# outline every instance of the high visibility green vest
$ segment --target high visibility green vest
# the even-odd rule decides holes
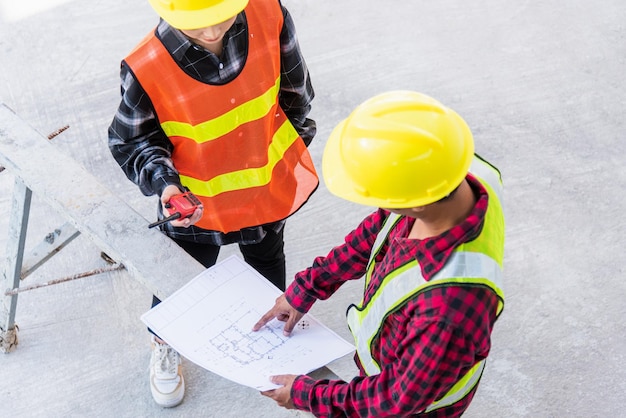
[[[418,262],[413,260],[396,269],[384,278],[380,287],[364,307],[362,301],[358,306],[353,304],[348,308],[347,317],[348,323],[355,340],[357,355],[366,374],[372,376],[380,373],[381,367],[372,355],[372,345],[382,328],[385,318],[407,302],[433,286],[480,285],[488,287],[496,293],[498,300],[496,315],[499,316],[503,308],[504,296],[502,289],[502,273],[504,250],[504,222],[502,194],[503,190],[499,171],[476,155],[469,171],[478,179],[488,192],[489,202],[482,231],[477,238],[456,248],[443,268],[428,281],[424,279]],[[474,365],[445,395],[426,408],[425,412],[451,405],[462,399],[477,385],[485,365],[485,359]],[[387,239],[390,232],[402,216],[391,213],[378,235],[371,253],[365,279],[365,288],[369,285],[375,265],[375,257]]]

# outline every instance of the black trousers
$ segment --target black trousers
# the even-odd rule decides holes
[[[239,248],[243,256],[244,260],[268,280],[281,290],[285,291],[286,281],[286,269],[284,249],[284,228],[278,233],[268,230],[263,240],[256,244],[239,244]],[[207,244],[202,244],[174,239],[176,243],[195,259],[207,268],[214,265],[216,263],[221,247],[217,245]],[[162,301],[153,294],[152,308],[157,305]]]

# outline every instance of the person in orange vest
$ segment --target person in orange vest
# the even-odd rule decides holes
[[[331,250],[326,257],[317,257],[312,266],[297,274],[287,290],[252,329],[257,331],[275,317],[285,322],[284,333],[289,336],[297,323],[316,301],[327,299],[348,280],[365,279],[363,298],[348,308],[347,318],[356,346],[355,360],[361,374],[348,382],[341,380],[316,380],[304,375],[281,375],[270,378],[280,388],[262,392],[283,407],[308,411],[319,417],[458,417],[467,409],[476,391],[491,345],[490,336],[495,322],[503,308],[502,275],[505,231],[501,176],[497,169],[475,154],[472,133],[463,119],[455,112],[429,96],[412,91],[394,91],[378,95],[362,103],[331,133],[324,150],[322,168],[325,184],[333,194],[353,202],[378,208],[346,236],[344,243]]]
[[[111,153],[128,178],[138,185],[143,195],[159,195],[158,213],[161,218],[170,215],[166,205],[173,196],[191,191],[202,203],[189,218],[171,221],[160,226],[161,230],[207,268],[216,263],[221,246],[236,243],[246,261],[282,291],[285,287],[284,225],[286,219],[305,204],[318,185],[318,177],[307,147],[316,133],[316,123],[308,117],[314,93],[306,64],[301,54],[292,17],[279,0],[148,0],[161,18],[157,26],[121,62],[121,102],[109,129],[108,143]],[[179,354],[153,333],[150,384],[152,395],[159,406],[172,407],[183,401],[185,387]],[[153,296],[153,307],[161,301]]]

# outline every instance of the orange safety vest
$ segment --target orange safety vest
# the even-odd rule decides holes
[[[224,85],[210,85],[194,79],[182,71],[153,31],[130,54],[125,61],[151,100],[162,129],[174,145],[172,158],[182,183],[202,201],[204,207],[203,216],[195,225],[205,229],[228,232],[281,220],[296,212],[308,199],[319,184],[318,176],[306,146],[278,103],[281,77],[280,34],[283,23],[283,15],[278,2],[274,0],[254,0],[245,9],[248,25],[249,46],[246,64],[238,77]]]

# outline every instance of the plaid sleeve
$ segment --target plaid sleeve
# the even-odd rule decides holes
[[[372,376],[359,376],[348,382],[337,380],[324,380],[316,381],[307,376],[298,376],[292,388],[292,398],[297,409],[311,411],[315,416],[328,417],[342,416],[357,417],[389,417],[412,416],[444,417],[459,416],[467,408],[475,390],[454,405],[425,414],[419,414],[434,401],[440,398],[478,361],[486,357],[490,349],[489,337],[495,318],[496,297],[490,289],[460,287],[436,288],[417,298],[404,309],[387,320],[381,334],[379,343],[375,346],[373,352],[383,366],[380,374]]]
[[[126,175],[131,181],[138,185],[144,195],[160,194],[167,185],[173,184],[182,188],[178,174],[172,163],[171,156],[173,145],[167,136],[163,133],[157,120],[151,103],[148,97],[127,67],[123,64],[120,73],[122,98],[116,114],[108,130],[108,145],[111,153]]]
[[[283,5],[284,24],[280,35],[281,51],[281,83],[279,97],[279,104],[308,147],[316,133],[316,123],[307,117],[311,109],[311,102],[314,97],[314,92],[306,63],[302,55],[297,37],[295,25],[291,16],[287,9]]]
[[[326,300],[346,281],[359,279],[365,274],[369,256],[377,235],[387,215],[385,211],[380,209],[364,219],[358,227],[346,236],[343,244],[332,249],[326,257],[317,257],[314,261],[312,266],[296,274],[294,280],[285,293],[288,302],[301,312],[307,312],[317,299]]]

